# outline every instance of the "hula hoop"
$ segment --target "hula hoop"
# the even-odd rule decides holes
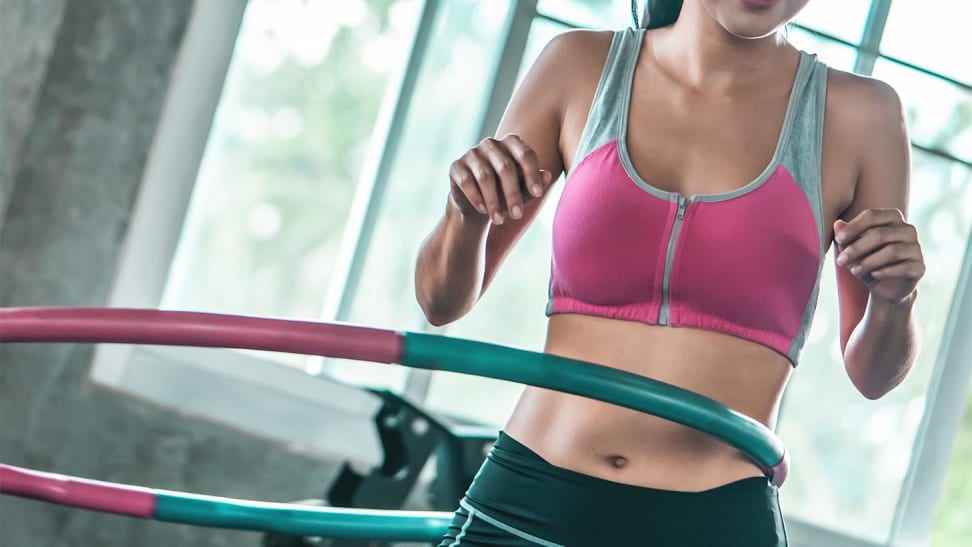
[[[334,357],[491,377],[574,394],[648,413],[703,431],[746,453],[763,471],[773,485],[782,486],[788,472],[788,455],[779,438],[766,426],[711,399],[676,386],[620,370],[578,360],[484,343],[429,334],[393,331],[345,324],[273,319],[218,314],[134,309],[37,307],[0,309],[0,343],[24,342],[117,343],[238,348]],[[361,510],[251,501],[158,490],[46,473],[0,464],[0,493],[136,517],[203,526],[277,532],[304,536],[409,541],[437,541],[452,521],[452,513]]]

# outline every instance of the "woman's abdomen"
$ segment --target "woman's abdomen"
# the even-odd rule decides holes
[[[530,387],[525,390],[505,429],[512,436],[555,465],[616,482],[683,491],[700,491],[746,477],[763,474],[742,452],[709,435],[665,419],[583,397]],[[780,398],[791,368],[785,357],[764,346],[722,334],[691,329],[654,326],[579,315],[564,314],[551,317],[545,352],[602,364],[666,382],[711,398],[773,428]]]

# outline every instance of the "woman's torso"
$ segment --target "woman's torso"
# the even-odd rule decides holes
[[[758,84],[721,93],[698,93],[677,82],[653,59],[650,35],[639,53],[633,78],[626,143],[635,172],[656,187],[685,196],[729,192],[744,186],[764,171],[777,147],[800,54],[791,48],[785,48]],[[742,452],[703,433],[663,419],[584,398],[536,388],[526,389],[506,427],[507,432],[555,465],[618,482],[677,490],[698,491],[762,473]],[[793,367],[787,357],[767,346],[724,333],[692,328],[678,328],[565,312],[550,316],[545,352],[595,362],[661,380],[714,399],[773,428],[783,390]],[[572,72],[574,94],[565,112],[561,132],[561,148],[565,165],[576,165],[582,158],[575,156],[614,33],[591,33],[590,45],[598,54],[578,55],[579,59],[600,59]],[[854,182],[848,159],[825,143],[821,193],[822,241],[831,239],[829,227],[851,199]]]

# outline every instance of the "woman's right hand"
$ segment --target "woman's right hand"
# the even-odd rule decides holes
[[[500,139],[486,138],[451,164],[450,172],[450,198],[464,216],[481,216],[500,226],[507,217],[517,220],[523,217],[523,205],[543,195],[553,181],[552,173],[539,168],[537,154],[517,135],[510,134]]]

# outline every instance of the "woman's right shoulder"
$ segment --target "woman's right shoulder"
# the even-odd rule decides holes
[[[530,86],[538,90],[543,89],[547,99],[555,101],[558,105],[557,109],[562,116],[576,104],[589,104],[604,67],[615,32],[596,30],[570,30],[556,36],[549,41],[535,62],[527,77]]]
[[[547,47],[550,48],[557,48],[557,51],[564,51],[581,54],[586,53],[592,53],[601,50],[605,53],[617,31],[610,30],[573,29],[561,33],[552,38]]]
[[[556,36],[548,42],[538,60],[545,60],[562,68],[579,69],[600,69],[603,65],[616,32],[609,30],[586,30],[578,29],[564,32]]]

